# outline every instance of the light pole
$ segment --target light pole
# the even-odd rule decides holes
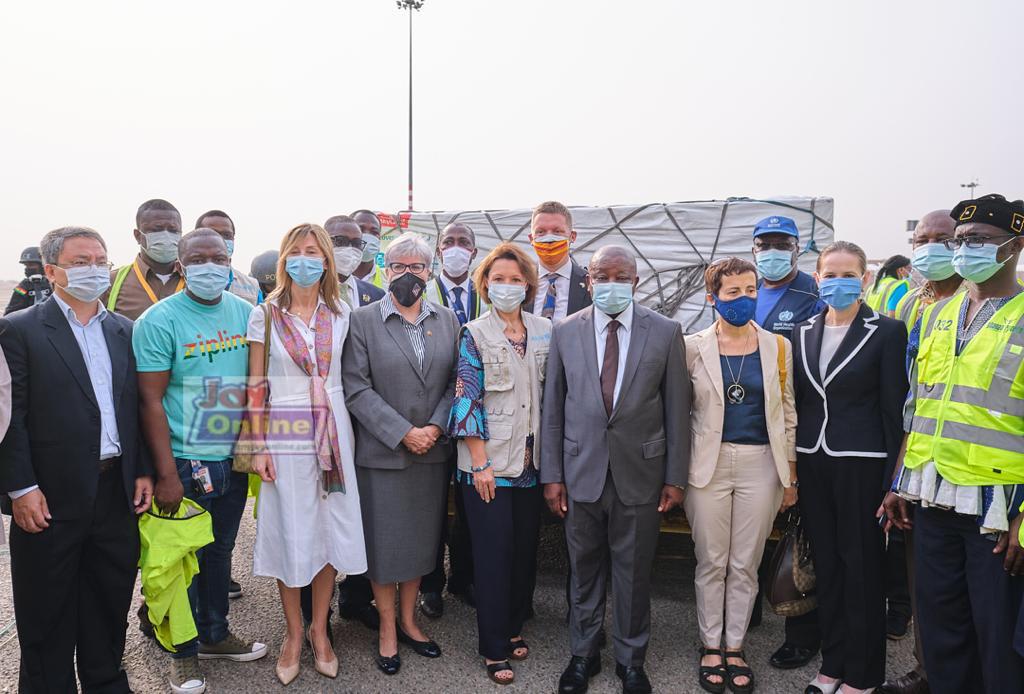
[[[397,7],[401,10],[407,10],[409,17],[409,86],[408,103],[409,109],[408,132],[408,196],[407,207],[409,211],[413,210],[413,61],[412,24],[413,10],[419,11],[426,0],[396,0]]]
[[[970,183],[960,184],[960,187],[963,188],[969,189],[970,193],[970,199],[975,199],[975,189],[980,185],[976,177]]]

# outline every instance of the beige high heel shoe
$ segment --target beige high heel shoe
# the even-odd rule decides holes
[[[323,661],[318,658],[316,650],[311,638],[311,627],[306,633],[306,637],[311,649],[313,657],[315,669],[318,673],[326,677],[333,679],[337,677],[339,670],[339,662],[332,649],[331,654],[333,657],[331,661]]]
[[[300,671],[301,653],[300,651],[300,658],[293,665],[285,667],[280,664],[280,655],[275,668],[276,675],[283,686],[287,686],[296,679]],[[283,654],[284,645],[282,643],[281,652]]]

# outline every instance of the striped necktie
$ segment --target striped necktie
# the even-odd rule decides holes
[[[555,311],[557,295],[557,289],[556,282],[558,278],[558,273],[549,273],[544,276],[548,283],[541,315],[545,318],[552,319]]]
[[[452,308],[456,315],[461,326],[466,324],[467,318],[464,305],[461,298],[463,291],[463,287],[453,287],[452,290],[454,297],[452,304]]]

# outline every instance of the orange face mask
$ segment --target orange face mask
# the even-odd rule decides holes
[[[553,242],[542,242],[534,241],[532,245],[539,259],[545,264],[552,267],[558,266],[564,261],[569,249],[569,240],[564,238]]]

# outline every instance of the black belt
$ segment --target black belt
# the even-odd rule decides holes
[[[120,455],[106,459],[99,460],[99,471],[101,475],[119,466],[121,459]]]

